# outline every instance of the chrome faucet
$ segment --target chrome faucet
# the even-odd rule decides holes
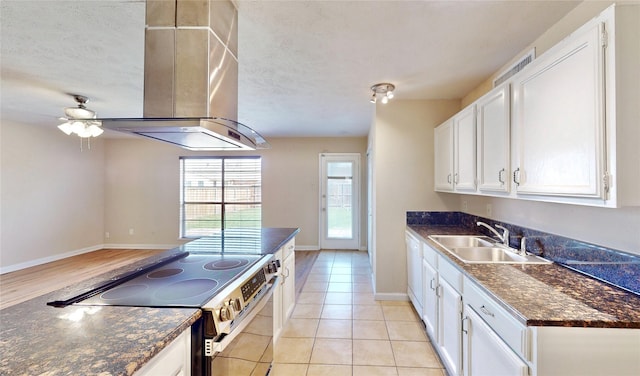
[[[479,221],[478,220],[477,225],[477,226],[481,226],[485,227],[495,234],[502,242],[506,247],[509,247],[509,230],[504,227],[500,225],[495,225],[495,227],[503,230],[503,234],[501,234],[496,230],[492,227],[486,223]]]

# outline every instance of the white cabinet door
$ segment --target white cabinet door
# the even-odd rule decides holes
[[[279,274],[280,281],[278,283],[274,288],[274,292],[272,301],[273,307],[274,344],[279,338],[284,325],[283,314],[283,291],[282,280],[284,279],[282,271],[284,269],[281,267]],[[282,255],[283,253],[282,248],[274,253],[274,260],[279,260],[282,267],[283,263]]]
[[[438,280],[437,270],[429,263],[425,259],[422,262],[423,288],[423,303],[422,318],[428,334],[433,338],[437,338],[437,326],[438,304],[437,286]]]
[[[483,192],[509,192],[510,188],[510,95],[509,84],[492,91],[477,101],[477,136],[478,158],[478,189]]]
[[[514,85],[514,129],[516,133],[516,150],[518,160],[514,170],[514,178],[518,194],[603,198],[602,180],[604,153],[603,73],[604,69],[600,23],[571,37],[528,66],[527,73],[516,79]]]
[[[454,187],[456,191],[464,191],[475,192],[476,188],[476,126],[475,105],[471,105],[454,117]]]
[[[440,275],[438,288],[439,298],[439,311],[438,344],[440,350],[440,354],[445,366],[451,375],[461,375],[461,356],[462,348],[461,339],[462,299],[460,293],[445,280]]]
[[[156,355],[146,364],[134,374],[137,376],[180,376],[189,375],[191,371],[191,330],[188,329],[183,332],[175,339]]]
[[[448,120],[448,121],[437,127],[434,131],[435,171],[435,191],[453,191],[453,142],[454,138],[453,125],[453,120]]]
[[[464,319],[463,332],[464,376],[523,376],[528,375],[528,365],[509,348],[502,340],[482,319],[468,304],[464,309]]]
[[[285,325],[294,310],[295,304],[295,255],[292,251],[285,259],[283,265],[283,272],[282,295],[282,315],[283,325]]]
[[[408,233],[406,233],[407,263],[408,285],[408,290],[407,292],[412,303],[417,312],[422,312],[423,307],[422,296],[422,254],[420,241],[416,238]]]

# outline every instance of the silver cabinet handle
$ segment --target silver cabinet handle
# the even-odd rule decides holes
[[[485,314],[491,317],[495,317],[495,314],[490,311],[483,305],[480,308],[481,311]]]
[[[433,278],[430,282],[430,287],[432,290],[436,290],[436,287],[434,286],[435,278]]]
[[[498,174],[498,179],[501,184],[502,185],[506,184],[505,183],[504,179],[502,175],[506,172],[504,168],[500,170]]]
[[[518,186],[520,185],[520,168],[518,168],[514,171],[513,175],[513,179],[514,183]]]
[[[459,175],[460,174],[456,173],[454,175],[454,183],[457,184],[458,184],[459,180]]]
[[[466,318],[465,316],[462,320],[461,327],[462,325],[462,331],[464,334],[468,334],[468,329],[465,328],[465,322],[469,320],[470,320],[468,316]]]
[[[452,183],[451,176],[451,174],[448,174],[447,179],[447,181],[449,184]]]

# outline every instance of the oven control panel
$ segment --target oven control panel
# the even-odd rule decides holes
[[[241,290],[243,299],[246,303],[266,282],[266,278],[265,274],[264,269],[260,269],[257,273],[253,275],[251,279],[241,286]]]

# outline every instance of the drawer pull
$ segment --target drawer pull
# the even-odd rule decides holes
[[[483,305],[480,308],[481,311],[485,314],[492,317],[495,317],[495,314],[490,311]]]

